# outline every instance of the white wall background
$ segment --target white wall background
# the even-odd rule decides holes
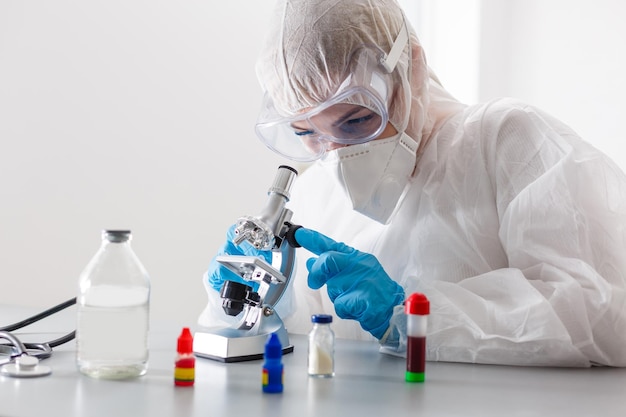
[[[255,213],[262,205],[277,165],[286,162],[273,155],[254,137],[253,126],[260,103],[260,92],[254,73],[254,63],[273,0],[248,0],[227,2],[155,0],[84,2],[76,0],[5,0],[0,2],[0,302],[45,307],[74,296],[78,275],[98,247],[102,228],[132,228],[134,249],[152,275],[152,318],[171,318],[191,326],[206,303],[201,276],[224,237],[225,230],[239,215]],[[542,107],[578,130],[586,138],[626,167],[622,123],[626,110],[626,52],[620,41],[626,38],[626,4],[620,0],[550,0],[403,0],[422,38],[432,66],[455,96],[469,102],[500,96],[514,96]]]
[[[573,127],[581,136],[611,156],[622,168],[626,168],[626,133],[622,125],[626,117],[626,48],[623,41],[626,37],[626,2],[619,0],[599,0],[592,2],[578,0],[400,0],[416,29],[427,53],[428,61],[448,89],[462,101],[470,103],[503,96],[515,97],[544,109]]]
[[[260,210],[279,161],[255,138],[253,130],[261,94],[253,69],[264,23],[269,16],[268,1],[229,2],[153,0],[86,2],[75,0],[4,1],[0,1],[0,283],[0,301],[46,307],[74,296],[78,275],[98,248],[102,228],[130,228],[134,233],[133,247],[152,277],[152,317],[174,316],[192,325],[207,302],[200,277],[223,239],[226,229],[238,216]]]

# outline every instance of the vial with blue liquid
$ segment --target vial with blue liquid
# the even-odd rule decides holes
[[[282,362],[282,346],[278,336],[276,333],[271,333],[265,345],[264,356],[264,362],[262,372],[262,389],[264,393],[279,393],[283,392],[283,376],[284,370]]]

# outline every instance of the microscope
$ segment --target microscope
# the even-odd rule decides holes
[[[242,278],[244,282],[255,283],[257,287],[238,282],[226,280],[221,289],[222,307],[226,315],[235,316],[242,315],[241,321],[231,327],[201,328],[195,332],[193,350],[197,356],[225,362],[234,362],[259,359],[263,357],[265,343],[270,333],[276,333],[283,347],[283,353],[293,352],[284,324],[274,308],[282,296],[288,285],[294,271],[296,242],[293,234],[298,227],[290,223],[292,212],[284,206],[289,200],[289,192],[298,171],[286,165],[281,165],[268,192],[268,199],[262,211],[256,216],[243,216],[236,221],[234,243],[238,245],[247,240],[257,250],[272,250],[272,265],[259,257],[249,256],[217,256],[217,261]]]

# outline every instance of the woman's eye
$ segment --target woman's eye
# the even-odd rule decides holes
[[[339,125],[337,127],[338,131],[337,135],[345,136],[343,138],[353,138],[359,136],[366,137],[377,127],[376,125],[379,121],[379,116],[376,114],[370,113],[363,116],[351,118],[344,121]]]
[[[359,124],[362,123],[370,121],[374,116],[371,114],[368,115],[352,119],[347,120],[345,123],[349,125]]]
[[[302,137],[303,136],[313,135],[314,133],[314,131],[310,130],[304,130],[300,131],[296,131],[294,132],[296,136]]]

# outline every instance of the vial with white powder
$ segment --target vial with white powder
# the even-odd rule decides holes
[[[308,375],[318,377],[330,377],[334,376],[334,344],[335,336],[333,331],[330,326],[332,322],[332,315],[319,314],[311,316],[311,320],[314,326],[308,336]]]

